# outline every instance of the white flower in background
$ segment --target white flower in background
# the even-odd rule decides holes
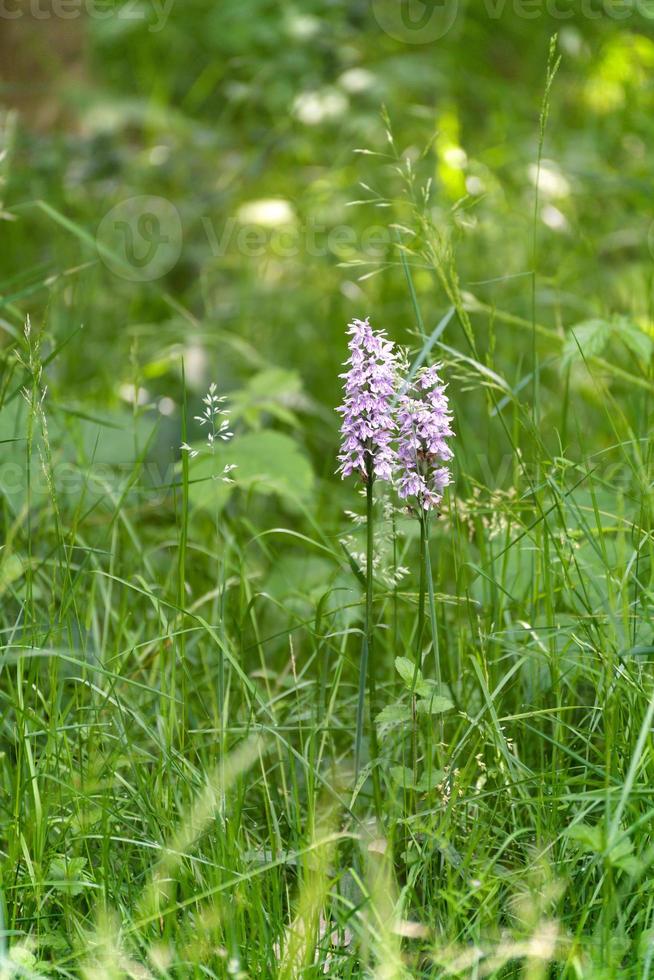
[[[298,120],[306,125],[318,125],[323,122],[335,119],[344,114],[348,107],[348,100],[342,91],[326,88],[321,90],[301,92],[295,100],[293,107],[293,113]]]
[[[148,390],[142,387],[137,387],[131,383],[125,383],[120,385],[118,392],[121,399],[126,402],[132,405],[144,406],[148,404],[150,397]]]
[[[338,84],[349,93],[356,94],[367,90],[374,86],[376,79],[375,75],[366,69],[361,67],[352,67],[341,74],[338,80]]]
[[[541,219],[545,225],[554,231],[561,232],[569,230],[569,224],[564,214],[557,208],[550,204],[546,204],[541,210]]]
[[[287,32],[293,39],[302,41],[311,39],[320,33],[323,27],[321,20],[317,17],[310,14],[292,14],[287,18],[286,27]]]
[[[538,185],[538,189],[543,196],[551,198],[563,198],[569,196],[571,190],[569,182],[555,161],[544,159],[539,165],[531,164],[528,169],[528,175],[531,182],[534,186]]]

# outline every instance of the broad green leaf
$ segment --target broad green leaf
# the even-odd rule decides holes
[[[450,699],[437,694],[427,698],[419,700],[417,704],[417,711],[421,714],[435,715],[444,713],[453,709],[454,705]]]
[[[392,779],[395,784],[403,788],[410,789],[415,789],[416,785],[413,772],[408,767],[400,766],[395,766],[390,768],[390,774]]]
[[[648,367],[654,347],[654,340],[636,324],[624,317],[621,317],[616,320],[614,327],[616,336],[620,338],[638,359],[639,363],[642,367]]]
[[[633,877],[639,874],[645,869],[645,863],[635,856],[629,855],[623,858],[614,861],[611,855],[610,856],[611,864],[623,871],[628,875]]]
[[[429,792],[440,786],[443,782],[445,775],[443,771],[434,769],[429,772],[425,772],[416,785],[416,789],[420,792]]]
[[[568,838],[578,843],[584,851],[598,854],[602,853],[604,846],[604,834],[602,826],[593,826],[583,823],[578,823],[566,829],[565,834]]]
[[[408,690],[412,691],[415,678],[418,685],[423,681],[421,670],[416,670],[416,666],[409,658],[403,657],[395,657],[395,667]]]
[[[654,654],[654,645],[643,644],[643,645],[634,646],[620,652],[620,656],[625,659],[631,657],[642,657]]]
[[[440,695],[451,701],[451,692],[448,686],[444,684],[440,684],[435,680],[428,678],[424,678],[421,676],[416,687],[416,693],[421,697],[428,699],[436,695]]]
[[[213,512],[222,508],[236,487],[263,494],[276,494],[286,503],[295,508],[309,499],[313,489],[314,477],[311,465],[294,440],[285,434],[273,431],[262,431],[235,437],[231,442],[217,445],[214,453],[203,453],[189,461],[189,475],[190,479],[189,496],[193,506],[207,509]],[[223,483],[222,475],[225,465],[232,465],[236,467],[229,475],[233,483]]]
[[[380,725],[384,724],[401,723],[410,721],[411,717],[411,710],[410,706],[397,703],[386,706],[382,709],[376,717],[376,723]]]
[[[633,853],[633,844],[629,837],[625,836],[615,844],[614,844],[609,853],[609,858],[612,863],[618,863]]]
[[[144,448],[150,444],[155,423],[149,414],[136,417],[126,410],[87,413],[81,406],[52,406],[46,401],[45,405],[48,418],[48,437],[52,452],[52,478],[60,507],[77,506],[82,492],[88,505],[96,496],[104,496],[107,487],[123,488],[140,463]],[[23,398],[16,398],[0,410],[0,445],[3,465],[0,471],[0,496],[5,497],[14,512],[19,512],[24,503],[28,482],[27,435],[29,426],[28,409]],[[35,420],[32,429],[32,452],[30,485],[33,502],[38,506],[51,498],[52,490],[40,459],[44,447],[40,421]],[[163,464],[157,465],[153,457],[151,466],[143,459],[144,475],[156,485],[167,482],[169,477]]]
[[[302,393],[302,382],[298,372],[274,367],[257,373],[248,381],[247,385],[230,396],[230,409],[232,421],[242,418],[251,427],[260,429],[267,414],[285,423],[295,426],[299,424],[293,409],[303,407],[306,400]]]
[[[408,690],[420,697],[437,702],[438,698],[448,702],[449,708],[440,708],[439,711],[448,710],[453,706],[449,697],[449,691],[446,686],[439,685],[436,681],[424,678],[421,670],[417,669],[413,661],[406,657],[396,657],[395,662],[396,669]],[[437,710],[431,713],[438,713]]]
[[[265,592],[287,604],[291,603],[293,609],[298,609],[308,602],[312,606],[319,601],[329,587],[335,576],[336,566],[334,562],[322,557],[304,551],[300,553],[288,552],[272,565],[265,583]],[[310,610],[305,610],[303,616],[310,615]]]
[[[565,368],[575,361],[601,354],[609,340],[612,332],[612,324],[605,320],[597,318],[584,321],[570,328],[564,343],[562,358],[562,364]]]
[[[76,857],[67,861],[63,858],[56,858],[51,861],[49,868],[49,884],[56,891],[71,895],[78,895],[89,885],[89,879],[84,870],[87,863],[86,858]]]
[[[413,772],[410,768],[402,766],[391,767],[390,773],[394,783],[397,785],[407,789],[412,789],[422,793],[426,793],[435,789],[443,782],[444,774],[442,770],[433,770],[429,773],[425,772],[417,781]]]
[[[633,855],[634,845],[628,836],[624,836],[611,847],[607,855],[606,833],[603,823],[593,826],[583,823],[578,823],[566,831],[566,836],[576,841],[584,851],[599,855],[604,855],[610,864],[622,870],[631,875],[638,873],[642,863]]]

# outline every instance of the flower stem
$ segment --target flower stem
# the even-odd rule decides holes
[[[423,509],[419,517],[420,529],[419,580],[418,607],[418,622],[416,644],[416,671],[421,668],[423,635],[424,635],[425,617],[426,577],[426,556],[427,534],[427,515]]]
[[[374,473],[370,462],[367,473],[366,494],[366,598],[364,631],[360,666],[355,748],[355,779],[358,780],[361,764],[361,751],[364,725],[366,684],[368,686],[371,721],[371,746],[373,758],[377,757],[377,743],[375,723],[376,693],[373,654],[373,588],[374,530]],[[381,813],[381,796],[377,769],[373,766],[373,788],[377,813]]]
[[[422,508],[419,516],[420,530],[419,575],[418,598],[418,618],[416,639],[415,662],[412,690],[412,760],[414,781],[417,777],[418,755],[418,725],[416,687],[419,674],[422,667],[422,648],[425,624],[426,563],[427,529],[427,514]]]
[[[438,629],[436,613],[436,604],[429,546],[429,515],[427,512],[424,517],[425,525],[425,569],[428,587],[430,619],[431,619],[432,643],[434,655],[436,680],[439,687],[442,683]]]
[[[436,603],[429,545],[429,515],[425,514],[425,568],[428,586],[429,606],[431,625],[431,632],[435,669],[435,678],[439,694],[443,694],[438,625],[436,607]],[[440,763],[444,746],[443,740],[444,736],[444,725],[443,716],[439,714],[436,726],[437,736],[437,755]]]

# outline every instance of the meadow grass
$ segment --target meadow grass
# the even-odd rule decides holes
[[[20,199],[9,213],[32,216],[37,232],[61,235],[56,270],[41,266],[19,221],[12,242],[31,262],[4,281],[0,419],[3,537],[0,566],[0,977],[142,978],[286,977],[650,978],[654,963],[652,742],[654,633],[652,572],[651,319],[642,308],[616,319],[584,297],[548,306],[557,283],[537,233],[537,201],[521,265],[500,277],[510,296],[501,304],[477,255],[462,277],[453,224],[465,217],[466,201],[437,223],[424,195],[421,162],[390,139],[371,171],[395,190],[365,191],[369,204],[390,206],[395,242],[376,269],[366,311],[381,326],[392,279],[393,339],[409,348],[412,366],[442,360],[455,416],[455,483],[427,530],[379,483],[374,490],[375,535],[367,541],[365,491],[336,482],[337,422],[328,400],[345,354],[345,320],[333,328],[325,351],[301,342],[308,309],[322,295],[315,283],[292,303],[298,334],[284,340],[285,313],[273,310],[281,361],[268,363],[244,324],[257,316],[255,275],[241,270],[237,326],[226,331],[206,280],[180,298],[172,281],[134,288],[109,277],[96,260],[87,223],[58,200]],[[230,445],[192,459],[178,447],[202,439],[192,418],[201,410],[201,385],[188,379],[193,343],[206,346],[216,379],[240,377],[229,392],[236,436]],[[372,551],[374,701],[366,700],[361,745],[356,737],[366,579]],[[112,355],[104,332],[80,327],[81,309],[111,323],[118,296],[132,326]],[[95,385],[104,358],[108,375],[132,384],[129,409]],[[172,416],[136,395],[142,387],[162,394],[174,395]],[[541,160],[555,60],[551,56],[536,159]],[[357,278],[358,263],[348,261],[328,276]],[[233,486],[219,478],[235,462]],[[309,398],[294,371],[308,379]]]
[[[429,625],[422,648],[420,683],[440,675],[454,708],[416,715],[409,707],[416,681],[402,667],[414,657],[417,612],[418,523],[378,490],[373,663],[377,684],[379,758],[367,756],[360,779],[354,781],[353,752],[363,602],[356,546],[360,522],[341,546],[346,524],[305,515],[305,532],[252,525],[246,489],[240,488],[216,519],[188,523],[194,466],[187,461],[164,490],[143,486],[143,453],[118,489],[80,486],[71,509],[60,502],[46,388],[48,371],[34,327],[6,355],[3,414],[12,418],[27,477],[24,500],[13,513],[5,500],[6,535],[2,558],[2,959],[4,975],[119,976],[493,976],[648,977],[651,963],[651,722],[651,470],[646,389],[617,402],[601,373],[582,357],[574,368],[585,373],[615,438],[609,450],[567,459],[563,434],[579,439],[567,371],[551,448],[519,395],[502,402],[491,368],[447,349],[453,402],[462,400],[471,377],[483,378],[496,431],[510,454],[507,491],[467,477],[476,440],[457,426],[456,488],[430,534]],[[289,580],[269,593],[260,583],[271,567]],[[373,806],[371,768],[381,784],[381,805]]]

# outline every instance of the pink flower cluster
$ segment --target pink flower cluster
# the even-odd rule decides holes
[[[341,452],[338,458],[340,465],[338,470],[344,478],[357,472],[366,481],[370,472],[381,479],[391,480],[396,457],[392,442],[396,426],[392,404],[396,389],[397,361],[393,343],[386,339],[384,331],[374,331],[367,320],[353,320],[348,329],[351,338],[349,345],[350,356],[345,363],[347,370],[343,375],[345,394],[343,406],[336,410],[343,414]]]
[[[444,488],[451,482],[448,466],[438,466],[439,462],[447,463],[454,456],[445,439],[454,436],[451,426],[452,420],[445,388],[438,374],[439,364],[422,371],[410,387],[400,396],[398,408],[398,463],[399,475],[397,486],[399,496],[404,499],[414,496],[425,511],[440,504]]]
[[[355,472],[365,480],[375,477],[395,483],[401,499],[414,498],[422,509],[429,510],[439,504],[445,487],[450,483],[450,472],[445,464],[454,456],[445,439],[453,436],[448,399],[438,372],[440,365],[423,369],[409,385],[401,382],[398,355],[383,331],[374,331],[367,320],[353,320],[348,329],[350,356],[346,362],[344,403],[338,410],[343,416],[341,430],[342,440],[338,471],[344,478]]]

